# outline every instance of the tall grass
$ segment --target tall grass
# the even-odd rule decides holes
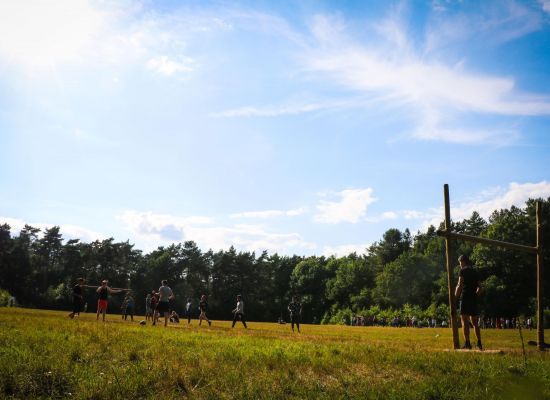
[[[210,399],[310,399],[356,398],[361,399],[464,399],[468,398],[529,399],[550,398],[550,356],[527,347],[527,364],[524,363],[518,332],[513,330],[482,330],[486,348],[503,350],[504,354],[486,354],[445,351],[452,342],[450,329],[357,327],[304,325],[301,334],[291,332],[288,325],[250,322],[248,331],[239,325],[232,329],[229,321],[215,321],[212,327],[198,325],[195,319],[189,327],[186,323],[167,327],[146,325],[121,321],[119,316],[108,316],[107,323],[97,322],[94,315],[84,313],[80,319],[69,320],[65,313],[33,310],[4,308],[0,314],[0,398],[43,398],[104,399],[129,398],[174,399],[185,398]],[[536,340],[535,331],[524,333],[525,340]]]

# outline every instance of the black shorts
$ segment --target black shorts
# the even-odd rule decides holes
[[[170,309],[170,307],[169,302],[166,302],[162,301],[158,303],[156,308],[157,312],[162,313],[168,313]]]
[[[290,315],[290,322],[293,323],[299,324],[300,322],[300,316],[298,315]]]
[[[81,309],[82,301],[82,299],[78,297],[73,297],[73,313],[80,313]]]
[[[473,296],[466,296],[460,299],[459,305],[460,315],[478,316],[479,314],[477,310],[477,299],[475,295]]]

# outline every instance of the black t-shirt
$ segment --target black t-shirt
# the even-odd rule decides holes
[[[206,312],[208,307],[208,305],[207,301],[200,301],[199,305],[199,309],[204,312]]]
[[[81,288],[80,284],[76,284],[73,288],[73,297],[76,298],[81,298],[82,296],[82,286]]]
[[[463,289],[462,287],[461,297],[471,296],[475,296],[477,288],[478,288],[479,280],[477,272],[473,267],[467,267],[460,270],[460,276],[463,280]]]
[[[301,304],[298,302],[290,302],[288,306],[289,311],[292,316],[297,316],[300,314],[301,308]]]
[[[108,288],[104,287],[106,288],[101,288],[99,292],[99,299],[102,300],[107,300],[108,298]]]

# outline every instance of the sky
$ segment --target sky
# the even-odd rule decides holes
[[[129,242],[144,251],[192,239],[202,249],[252,251],[284,254],[339,256],[355,251],[362,254],[390,228],[410,229],[413,234],[443,220],[443,184],[450,185],[451,217],[455,220],[467,219],[476,210],[486,219],[495,209],[524,206],[527,198],[550,198],[550,0],[424,1],[164,1],[4,0],[0,2],[0,223],[9,223],[15,236],[25,223],[43,229],[59,225],[64,239],[78,238],[85,242],[110,238]]]

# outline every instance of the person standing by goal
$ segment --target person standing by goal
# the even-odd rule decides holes
[[[461,255],[458,260],[461,268],[458,283],[455,289],[455,294],[456,298],[460,299],[459,305],[462,324],[463,335],[465,342],[463,348],[468,349],[472,348],[470,341],[470,321],[473,326],[477,341],[476,347],[480,350],[482,350],[481,336],[478,321],[477,297],[481,294],[481,289],[477,272],[473,267],[469,259],[466,255]]]

